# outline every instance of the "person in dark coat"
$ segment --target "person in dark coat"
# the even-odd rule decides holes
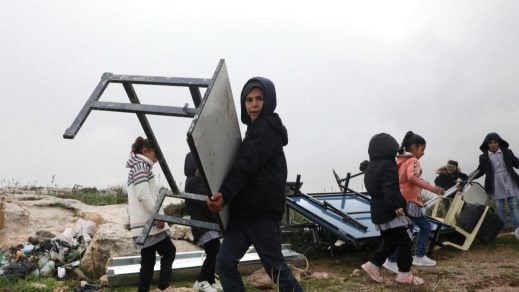
[[[381,133],[372,137],[369,143],[368,152],[370,159],[368,167],[366,171],[364,180],[367,191],[371,198],[370,208],[371,212],[371,218],[376,227],[380,231],[382,239],[382,243],[375,252],[371,255],[370,260],[362,265],[362,269],[368,273],[372,279],[378,282],[382,282],[383,278],[380,274],[380,267],[385,263],[387,258],[391,255],[398,249],[397,267],[398,266],[396,281],[401,283],[412,284],[422,284],[424,280],[413,275],[410,271],[412,260],[412,243],[408,231],[411,222],[404,212],[406,208],[406,201],[403,197],[400,192],[398,173],[395,157],[399,149],[399,145],[393,137],[385,133]]]
[[[256,77],[247,81],[241,93],[241,121],[247,125],[247,130],[244,139],[239,147],[236,157],[218,192],[214,193],[208,201],[209,208],[215,212],[220,210],[225,204],[229,204],[229,220],[222,245],[217,257],[216,269],[220,277],[224,291],[246,291],[238,269],[238,263],[252,243],[259,256],[266,272],[278,286],[279,291],[304,291],[292,274],[286,263],[281,251],[281,234],[279,222],[282,218],[286,205],[285,191],[287,172],[286,158],[282,147],[288,144],[288,134],[278,114],[274,112],[276,105],[276,93],[274,85],[268,78]]]
[[[216,256],[220,247],[220,232],[192,226],[191,229],[195,243],[203,247],[206,254],[200,273],[198,274],[198,278],[193,287],[195,291],[208,292],[214,292],[220,290],[220,285],[215,278],[215,274]],[[206,194],[208,193],[205,187],[201,176],[199,175],[196,163],[191,152],[185,156],[184,172],[186,176],[185,187],[185,191],[189,193],[200,194]],[[212,222],[216,223],[217,219],[214,213],[209,210],[206,202],[202,201],[186,200],[186,207],[191,219],[207,222]]]
[[[448,160],[447,165],[440,168],[437,171],[438,176],[436,177],[434,182],[437,186],[441,187],[446,190],[456,185],[459,178],[462,181],[466,181],[468,177],[465,173],[461,172],[458,165],[458,162],[453,160]]]
[[[479,149],[484,153],[479,156],[479,164],[477,169],[478,173],[475,178],[485,175],[485,187],[487,191],[493,199],[500,218],[506,225],[507,222],[505,210],[505,204],[508,204],[510,211],[513,225],[517,228],[519,227],[519,176],[513,168],[519,168],[519,160],[509,148],[509,144],[496,133],[493,132],[486,135]]]

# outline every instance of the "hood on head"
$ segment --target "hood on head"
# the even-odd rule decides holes
[[[448,166],[443,166],[439,168],[436,172],[438,175],[443,174],[448,174],[447,167]]]
[[[197,166],[194,157],[191,152],[187,153],[187,154],[185,158],[184,169],[184,173],[186,177],[195,176],[197,171]]]
[[[508,142],[504,140],[495,132],[490,132],[492,133],[488,133],[484,139],[480,147],[480,150],[485,153],[486,152],[488,151],[488,144],[491,140],[495,140],[499,141],[499,147],[503,149],[506,148],[510,147],[509,146]]]
[[[250,91],[254,88],[259,88],[263,92],[264,98],[262,110],[260,114],[260,117],[265,115],[274,113],[276,106],[276,94],[275,87],[272,81],[266,78],[262,77],[253,77],[246,82],[242,90],[240,99],[241,105],[241,121],[245,124],[249,125],[251,122],[251,120],[247,113],[245,106],[245,98]]]
[[[390,135],[386,133],[380,133],[372,137],[369,143],[368,149],[368,153],[371,160],[380,159],[394,159],[396,154],[399,149],[399,145],[397,141]]]

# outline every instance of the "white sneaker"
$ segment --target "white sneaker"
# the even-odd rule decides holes
[[[437,262],[429,258],[425,255],[422,257],[413,256],[413,260],[412,264],[418,266],[434,266],[438,263]]]
[[[206,281],[198,282],[197,280],[193,286],[193,288],[194,290],[200,292],[217,292],[217,289],[216,289],[209,284],[210,283]]]
[[[223,291],[223,288],[221,282],[220,284],[220,280],[216,279],[214,279],[214,283],[210,285],[215,289],[218,291]]]
[[[398,273],[398,266],[396,262],[393,262],[388,259],[387,258],[383,265],[383,267],[394,273]]]
[[[214,282],[211,286],[214,288],[218,291],[224,291],[222,286],[219,280],[217,279],[215,279],[215,284]]]

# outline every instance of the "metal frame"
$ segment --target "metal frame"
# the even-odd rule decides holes
[[[204,96],[207,96],[226,61],[221,58],[212,79],[131,75],[121,75],[110,73],[103,73],[100,81],[71,125],[62,136],[66,139],[73,139],[77,134],[92,110],[123,112],[136,114],[147,138],[153,145],[160,166],[171,190],[162,188],[153,210],[153,214],[148,220],[141,235],[137,240],[137,244],[143,244],[155,220],[160,220],[176,224],[200,227],[215,230],[221,230],[218,224],[158,214],[161,206],[166,196],[186,199],[206,201],[208,196],[180,192],[175,181],[146,115],[158,115],[190,118],[194,118],[199,111],[202,100],[200,88],[207,88]],[[186,104],[182,107],[141,104],[133,84],[147,85],[188,87],[195,108],[190,107]],[[99,101],[105,90],[110,83],[121,83],[131,103],[107,102]]]

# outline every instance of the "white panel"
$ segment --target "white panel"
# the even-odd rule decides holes
[[[236,156],[238,148],[241,142],[241,136],[235,106],[225,63],[221,61],[213,79],[214,83],[207,90],[198,113],[195,117],[188,132],[188,142],[192,151],[202,170],[201,173],[204,177],[211,193],[217,192],[220,187]],[[229,219],[228,212],[228,206],[225,206],[223,210],[218,213],[219,217],[224,228],[226,227]]]
[[[463,194],[463,200],[466,202],[474,204],[486,205],[487,202],[489,198],[489,196],[485,189],[478,183],[472,183],[465,188]]]

